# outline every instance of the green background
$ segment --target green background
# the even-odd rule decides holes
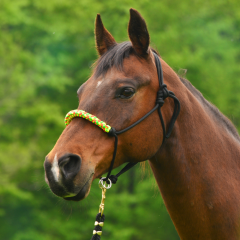
[[[136,1],[130,0],[99,1],[94,0],[0,0],[0,240],[83,240],[91,238],[94,222],[102,194],[95,181],[87,199],[78,203],[65,201],[52,194],[44,181],[43,163],[45,156],[51,149],[64,128],[64,116],[68,111],[77,107],[78,101],[76,92],[80,85],[87,80],[91,72],[91,66],[97,58],[94,39],[94,22],[97,13],[101,13],[104,24],[118,42],[128,40],[127,29],[129,18],[129,8],[133,7],[139,11],[146,20],[150,34],[152,47],[157,48],[163,59],[180,75],[186,77],[203,93],[204,97],[217,106],[240,129],[240,5],[240,0],[170,0],[153,1],[140,0]],[[139,166],[122,177],[118,184],[108,191],[105,210],[106,218],[102,239],[127,240],[144,240],[148,239],[175,240],[179,238],[169,217],[154,179],[148,166],[144,172]]]

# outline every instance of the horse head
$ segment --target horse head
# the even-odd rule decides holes
[[[77,91],[79,102],[78,108],[92,114],[116,129],[118,131],[126,128],[136,122],[156,106],[156,96],[159,89],[158,75],[155,63],[154,52],[149,46],[150,39],[146,24],[144,20],[136,10],[130,8],[130,19],[128,27],[128,34],[131,41],[117,44],[113,37],[105,28],[99,15],[97,15],[95,26],[96,46],[99,56],[94,68],[91,76]],[[108,171],[111,164],[114,147],[114,138],[107,134],[94,124],[82,118],[73,118],[70,124],[65,128],[54,147],[47,156],[44,164],[45,168],[45,178],[51,189],[55,194],[67,200],[80,200],[85,198],[89,193],[92,181],[96,178],[99,178]],[[157,111],[153,113],[133,128],[119,135],[117,152],[113,167],[113,169],[127,162],[135,163],[151,159],[159,149],[163,140],[163,132]],[[164,113],[163,118],[168,117],[172,112],[163,108]]]

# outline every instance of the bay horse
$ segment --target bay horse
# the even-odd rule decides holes
[[[158,57],[162,66],[164,83],[176,96],[181,104],[181,109],[170,136],[167,140],[163,142],[163,130],[157,110],[131,129],[119,135],[116,156],[113,169],[127,162],[136,163],[148,160],[162,195],[164,202],[181,239],[186,240],[193,240],[197,239],[206,240],[232,240],[239,239],[240,195],[240,138],[237,131],[229,119],[222,114],[219,110],[205,99],[199,91],[192,86],[190,82],[178,76],[164,60]],[[99,56],[91,77],[78,89],[79,108],[94,115],[119,131],[131,125],[154,108],[156,101],[156,95],[159,88],[158,76],[154,59],[155,51],[149,46],[150,40],[146,24],[141,15],[135,9],[130,9],[130,19],[128,27],[128,33],[130,41],[117,44],[112,35],[106,30],[99,15],[96,17],[95,28],[96,46]],[[53,193],[67,200],[79,201],[87,197],[93,180],[100,177],[109,170],[114,150],[114,139],[107,134],[94,124],[82,118],[75,117],[62,133],[54,147],[47,156],[44,163],[45,171],[45,178]],[[174,102],[171,98],[166,98],[161,109],[163,119],[168,129],[170,120],[173,114]]]

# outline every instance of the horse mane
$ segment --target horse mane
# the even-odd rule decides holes
[[[230,120],[220,112],[218,108],[205,99],[200,91],[198,90],[186,79],[179,77],[181,81],[188,89],[198,100],[214,117],[217,121],[219,123],[223,126],[239,141],[240,141],[240,138],[237,130]]]
[[[118,70],[123,71],[123,62],[125,58],[129,58],[130,55],[134,55],[139,58],[144,58],[140,56],[134,51],[134,50],[130,41],[126,41],[115,45],[111,48],[98,59],[94,65],[95,66],[96,66],[94,74],[96,78],[100,77],[101,75],[105,75],[108,70],[113,67],[116,67]],[[156,50],[151,48],[152,51],[159,55]]]

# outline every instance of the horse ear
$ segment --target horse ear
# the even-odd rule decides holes
[[[103,25],[100,15],[101,14],[97,14],[96,20],[95,23],[95,31],[96,47],[98,52],[100,56],[102,55],[109,49],[113,46],[116,45],[116,42],[113,37],[106,29]]]
[[[137,54],[141,56],[147,55],[149,52],[149,45],[150,39],[145,20],[142,17],[139,12],[134,9],[131,8],[130,11],[130,19],[128,27],[128,31],[129,37],[132,43],[134,49]]]

